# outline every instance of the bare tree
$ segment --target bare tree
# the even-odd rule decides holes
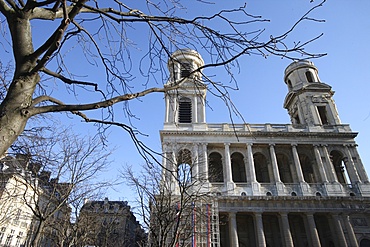
[[[17,184],[13,185],[15,193],[10,190],[1,196],[1,201],[16,202],[28,215],[22,214],[22,217],[32,220],[27,239],[27,246],[39,246],[48,245],[63,246],[69,240],[70,228],[71,213],[75,214],[79,211],[78,202],[87,197],[97,194],[103,189],[111,185],[112,181],[106,182],[97,178],[109,163],[108,159],[109,153],[104,148],[99,140],[87,137],[79,137],[66,130],[56,132],[55,127],[49,135],[45,134],[47,128],[42,131],[43,135],[31,136],[20,136],[15,144],[17,156],[9,155],[2,159],[2,175],[12,176],[16,178]],[[23,150],[26,154],[19,154]]]
[[[141,172],[137,175],[130,167],[126,167],[121,174],[127,184],[133,187],[137,193],[137,205],[136,212],[142,220],[144,227],[148,234],[148,246],[190,246],[190,242],[207,245],[205,243],[211,239],[212,203],[213,203],[214,191],[205,189],[207,182],[204,175],[194,167],[201,163],[198,157],[191,158],[191,154],[185,149],[178,153],[175,161],[165,157],[168,166],[174,169],[168,169],[164,168],[160,165],[155,165],[148,167],[145,163]]]
[[[144,0],[131,3],[115,0],[96,1],[78,0],[0,0],[1,25],[2,37],[0,41],[2,48],[12,55],[10,69],[14,67],[12,78],[2,83],[3,87],[0,96],[0,156],[4,154],[22,132],[31,117],[54,112],[72,112],[87,122],[93,122],[106,126],[116,125],[129,132],[132,138],[144,154],[147,150],[137,138],[129,120],[125,122],[114,116],[113,105],[123,101],[122,108],[129,118],[136,116],[131,111],[127,102],[154,93],[176,89],[182,81],[165,88],[163,85],[169,76],[165,68],[172,52],[181,48],[189,48],[201,51],[206,54],[208,63],[197,70],[214,67],[223,67],[228,73],[233,84],[214,83],[210,79],[206,82],[217,88],[216,95],[230,103],[227,91],[238,86],[233,79],[233,69],[238,67],[237,59],[244,55],[275,56],[291,58],[311,58],[325,55],[306,52],[304,47],[321,35],[290,44],[286,43],[287,38],[302,21],[320,21],[310,16],[311,12],[321,6],[323,2],[315,5],[286,31],[278,35],[264,35],[263,24],[269,20],[247,13],[246,6],[230,9],[223,9],[209,16],[191,16],[180,2],[175,0],[155,1]],[[106,77],[104,81],[82,80],[87,75],[97,72]],[[207,8],[208,1],[194,1],[192,8]],[[57,93],[64,87],[76,97],[67,98],[65,93]],[[94,118],[95,114],[88,115],[88,111],[100,111],[101,118]],[[249,24],[260,23],[261,27],[255,30]],[[82,94],[89,95],[83,99]]]

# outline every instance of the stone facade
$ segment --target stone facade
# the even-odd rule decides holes
[[[112,246],[133,247],[144,246],[145,240],[145,235],[139,223],[131,211],[127,201],[109,201],[107,197],[102,201],[93,201],[87,200],[81,209],[78,222],[79,228],[78,246]]]
[[[207,87],[202,81],[201,71],[196,70],[204,64],[199,54],[192,50],[179,50],[173,54],[168,64],[171,77],[166,85],[169,89],[180,82],[181,86],[166,93],[165,97],[166,107],[164,127],[160,133],[164,156],[163,163],[163,181],[170,184],[174,193],[180,194],[178,176],[179,166],[188,165],[195,190],[209,193],[212,197],[207,204],[217,216],[211,219],[204,217],[203,222],[197,221],[194,226],[200,225],[192,235],[192,241],[184,242],[184,246],[191,246],[197,238],[196,246],[329,246],[370,246],[370,186],[368,177],[358,153],[355,138],[358,134],[352,131],[349,125],[341,123],[333,97],[334,93],[329,85],[320,81],[317,68],[310,62],[305,60],[294,62],[287,67],[284,79],[289,91],[283,104],[291,118],[291,124],[206,124],[205,100]],[[192,158],[187,162],[179,158],[183,152],[188,152]],[[205,207],[197,203],[200,209]],[[217,220],[217,224],[209,224]]]
[[[38,231],[40,240],[36,242],[38,246],[59,246],[63,244],[66,238],[66,234],[70,225],[70,216],[71,210],[69,206],[66,202],[60,202],[60,198],[68,188],[70,184],[59,183],[54,179],[50,179],[51,172],[45,171],[40,171],[42,166],[37,163],[32,163],[26,155],[17,155],[16,157],[8,156],[0,159],[0,246],[14,247],[23,246],[30,246]],[[39,229],[40,218],[35,216],[41,212],[44,215],[51,215],[43,221],[43,225]]]

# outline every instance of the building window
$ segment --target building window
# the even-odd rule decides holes
[[[327,125],[329,124],[327,115],[326,106],[317,106],[317,108],[321,122],[323,125]]]
[[[283,183],[293,183],[293,181],[291,172],[290,168],[290,164],[289,160],[287,156],[283,154],[276,154],[277,161],[278,165],[280,178]]]
[[[348,175],[346,167],[346,163],[344,162],[346,159],[341,152],[334,150],[331,152],[330,153],[330,157],[336,173],[338,180],[339,183],[344,184],[348,184],[350,183],[350,179]]]
[[[0,233],[0,244],[1,246],[2,240],[3,239],[6,229],[5,227],[2,227]]]
[[[181,98],[179,101],[179,115],[178,117],[179,123],[191,123],[192,121],[192,107],[191,100],[188,98]]]
[[[8,234],[5,244],[6,246],[10,246],[12,242],[15,230],[11,230],[11,232],[12,233]]]
[[[231,156],[231,157],[232,177],[234,182],[247,182],[245,168],[244,160],[244,156],[240,153],[233,153]]]
[[[293,88],[292,85],[291,81],[290,81],[288,78],[287,83],[289,90],[291,90]]]
[[[191,73],[191,65],[192,64],[188,63],[185,62],[181,63],[181,76],[182,78],[187,77],[189,77]]]
[[[260,183],[270,183],[269,173],[268,168],[267,161],[266,157],[262,154],[261,153],[257,153],[253,155],[255,168],[256,178],[256,180]]]
[[[303,175],[304,177],[305,182],[310,183],[315,183],[320,182],[316,179],[314,169],[314,164],[307,155],[303,154],[299,154],[299,158]]]
[[[313,75],[311,71],[306,71],[305,74],[308,82],[314,82]]]
[[[222,158],[221,154],[217,153],[218,152],[214,152],[209,155],[209,181],[212,182],[223,182],[223,173]]]

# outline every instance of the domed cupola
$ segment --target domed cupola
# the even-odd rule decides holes
[[[165,95],[166,104],[165,123],[165,129],[177,128],[179,125],[186,126],[190,125],[195,126],[198,124],[205,123],[205,99],[207,87],[202,81],[202,69],[198,69],[204,65],[204,61],[198,52],[190,49],[181,49],[174,52],[168,60],[169,78],[165,86],[168,90]]]
[[[341,124],[340,121],[334,100],[332,98],[334,91],[332,91],[331,86],[321,82],[318,75],[318,70],[313,63],[307,60],[300,60],[292,63],[286,68],[285,73],[284,80],[288,87],[288,93],[285,99],[284,106],[287,109],[293,124],[298,124],[315,126],[320,125],[336,125]]]

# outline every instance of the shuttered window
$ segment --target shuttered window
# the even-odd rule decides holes
[[[192,109],[191,100],[187,98],[181,98],[179,102],[179,115],[178,117],[179,123],[191,123],[192,121]]]

